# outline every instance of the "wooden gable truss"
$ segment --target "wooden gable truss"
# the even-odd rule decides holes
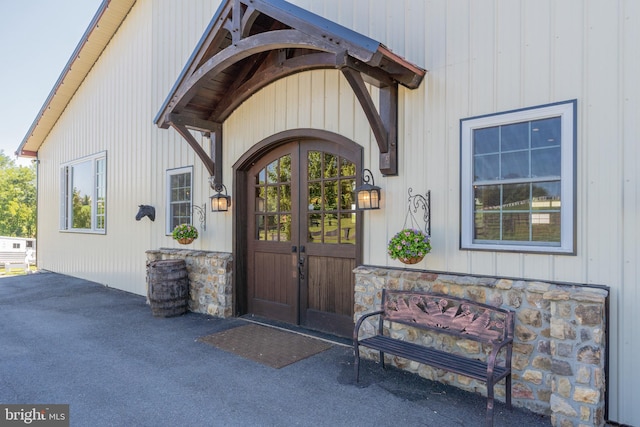
[[[304,71],[318,69],[340,69],[352,88],[364,111],[379,147],[380,155],[380,170],[385,176],[398,174],[397,161],[398,83],[413,90],[419,86],[426,71],[406,61],[393,53],[380,43],[282,0],[228,0],[222,3],[153,122],[161,128],[173,127],[190,144],[207,168],[215,183],[221,183],[221,168],[215,166],[222,153],[222,123],[248,98],[262,88],[284,77]],[[211,136],[210,156],[188,130],[203,131]],[[380,89],[379,112],[365,85],[365,81]]]

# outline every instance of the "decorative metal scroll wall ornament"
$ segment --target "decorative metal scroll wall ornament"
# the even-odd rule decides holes
[[[192,205],[191,209],[191,213],[193,216],[194,212],[197,212],[198,214],[200,226],[203,231],[206,231],[206,203],[201,206],[196,205]]]
[[[408,228],[409,224],[413,228],[421,229],[429,236],[431,236],[431,221],[430,190],[426,191],[425,196],[421,194],[412,195],[413,188],[408,188],[408,204],[407,215],[406,213],[404,228]],[[415,215],[420,207],[425,211],[422,218],[424,222],[424,228],[418,227],[418,221]],[[407,223],[408,220],[410,224]]]
[[[354,190],[358,210],[372,210],[380,208],[380,187],[375,186],[375,184],[372,173],[369,169],[363,169],[362,178],[363,184],[358,187]]]

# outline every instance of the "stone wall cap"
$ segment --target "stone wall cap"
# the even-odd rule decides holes
[[[513,286],[513,280],[507,279],[499,279],[495,284],[495,288],[502,290],[507,290],[512,288]]]
[[[357,266],[353,271],[354,273],[359,274],[367,274],[371,273],[373,269],[363,265],[359,266]]]
[[[588,290],[580,290],[572,294],[571,298],[577,301],[584,302],[604,303],[605,300],[608,294],[607,290],[601,289],[590,289]]]
[[[409,280],[414,281],[418,279],[420,277],[421,273],[416,271],[406,271],[402,273],[402,277]]]
[[[550,290],[551,284],[544,282],[539,282],[535,281],[537,282],[529,282],[527,287],[526,288],[527,291],[537,293],[545,293]]]
[[[544,292],[543,297],[543,299],[547,300],[566,301],[570,299],[570,292],[566,291],[558,290],[550,290],[552,291]]]

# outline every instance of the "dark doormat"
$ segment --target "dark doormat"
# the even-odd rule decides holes
[[[277,369],[304,359],[330,348],[332,344],[310,337],[269,327],[253,324],[249,324],[199,338],[197,341],[209,344],[223,350]]]

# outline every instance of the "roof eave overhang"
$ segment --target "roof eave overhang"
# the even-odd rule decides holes
[[[103,0],[100,6],[64,68],[22,141],[15,153],[19,157],[36,157],[41,146],[61,116],[71,100],[126,17],[136,1],[132,0]]]

